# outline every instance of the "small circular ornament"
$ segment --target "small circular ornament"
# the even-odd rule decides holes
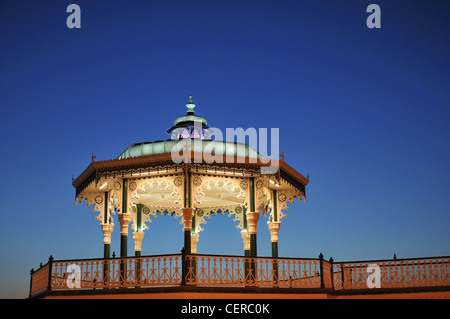
[[[132,191],[136,190],[137,186],[136,182],[131,182],[129,186],[129,189]]]
[[[280,193],[282,194],[279,194],[278,199],[281,203],[282,202],[286,201],[287,197],[286,196],[284,193]]]
[[[96,196],[95,199],[95,203],[97,204],[101,204],[103,201],[103,197],[99,195],[100,196]]]
[[[181,177],[176,177],[173,182],[176,187],[177,185],[177,187],[181,185],[182,184],[182,180]]]

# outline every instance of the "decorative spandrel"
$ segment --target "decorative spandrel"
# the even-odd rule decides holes
[[[87,207],[93,205],[92,211],[99,214],[94,218],[102,223],[113,223],[114,221],[113,215],[122,211],[122,180],[118,178],[101,178],[98,182],[85,189],[82,193],[78,194],[76,198],[76,204],[86,202]],[[105,204],[107,204],[107,210],[106,212],[107,216],[105,216]]]
[[[132,229],[136,230],[138,221],[138,204],[142,205],[140,221],[141,230],[149,229],[148,224],[152,223],[152,218],[155,218],[159,215],[167,215],[172,216],[177,219],[181,217],[181,210],[183,206],[183,189],[184,185],[183,178],[181,176],[158,176],[141,179],[130,180],[129,185],[129,198],[128,205],[132,215],[133,224]]]
[[[193,192],[193,207],[196,209],[194,230],[196,234],[204,230],[202,226],[206,224],[206,219],[218,214],[225,215],[232,217],[234,222],[238,222],[236,228],[243,229],[243,207],[247,204],[248,192],[248,182],[246,178],[229,177],[195,174],[192,178]]]

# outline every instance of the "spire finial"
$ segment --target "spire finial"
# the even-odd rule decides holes
[[[186,104],[187,109],[188,107],[188,112],[186,113],[190,114],[193,114],[194,112],[193,107],[194,109],[195,105],[192,101],[192,95],[189,96],[189,100],[188,104]]]

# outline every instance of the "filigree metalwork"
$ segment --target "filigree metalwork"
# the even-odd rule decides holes
[[[205,229],[201,226],[207,223],[205,218],[210,219],[212,215],[219,215],[217,214],[225,215],[225,214],[229,217],[233,217],[233,222],[237,222],[236,229],[243,229],[243,217],[242,213],[243,211],[240,206],[233,206],[225,207],[222,206],[218,207],[209,207],[197,209],[196,214],[196,222],[194,228],[195,233],[199,233]]]
[[[178,164],[171,161],[165,162],[152,162],[136,165],[129,165],[116,167],[104,168],[99,168],[97,172],[97,178],[115,178],[119,176],[122,177],[128,175],[130,175],[146,173],[150,170],[156,172],[166,172],[173,171],[178,172],[182,171],[183,164]]]
[[[271,175],[265,175],[256,179],[255,182],[257,186],[255,190],[255,200],[256,210],[261,212],[265,217],[271,213],[273,205],[272,200],[272,194],[269,188],[269,182],[272,177]],[[258,187],[259,184],[259,189]]]
[[[133,230],[137,228],[137,214],[136,205],[140,203],[144,204],[143,213],[141,224],[141,230],[148,229],[148,224],[152,223],[152,218],[155,218],[159,215],[167,215],[172,216],[176,219],[182,217],[182,212],[181,214],[183,193],[182,180],[180,176],[172,177],[174,176],[155,176],[153,177],[149,177],[137,179],[130,182],[130,186],[133,182],[135,185],[129,195],[129,207],[133,213],[132,216],[133,221],[132,226]],[[142,202],[142,197],[145,195],[150,195],[155,192],[158,192],[159,196],[169,205],[154,205],[151,203],[146,203]],[[178,178],[182,182],[180,183],[176,182]]]
[[[278,220],[281,220],[282,218],[286,218],[286,214],[282,211],[287,211],[291,208],[287,205],[290,204],[295,204],[295,199],[302,200],[303,198],[303,193],[302,193],[298,190],[293,188],[292,190],[286,190],[278,196],[277,208],[278,212]]]
[[[95,216],[95,220],[99,220],[101,222],[105,221],[104,220],[104,207],[105,203],[104,200],[104,196],[105,196],[103,192],[84,192],[80,194],[79,194],[76,199],[76,204],[81,204],[82,202],[86,202],[86,206],[90,206],[93,205],[92,212],[98,214]],[[114,214],[114,210],[112,210],[111,213]],[[111,198],[110,195],[109,198]],[[112,217],[111,220],[112,222]]]

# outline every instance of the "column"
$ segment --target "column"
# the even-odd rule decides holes
[[[250,238],[250,257],[257,257],[257,240],[256,236],[257,232],[257,223],[259,219],[259,211],[255,211],[255,191],[254,178],[250,178],[249,183],[250,201],[249,210],[251,211],[245,213],[247,222],[247,227]]]
[[[111,235],[113,228],[114,225],[110,224],[108,201],[108,192],[105,192],[104,197],[104,208],[103,223],[101,223],[102,230],[104,235],[104,258],[110,258],[110,253]]]
[[[273,274],[273,278],[274,282],[278,283],[279,274],[278,273],[278,233],[280,226],[281,222],[277,221],[279,222],[270,221],[269,223],[268,221],[268,226],[271,236],[272,253],[272,257],[277,259],[273,260],[272,266]]]
[[[268,223],[269,230],[271,234],[272,253],[272,257],[278,257],[278,232],[280,227],[280,223],[278,220],[278,207],[277,192],[274,188],[272,197],[273,199],[273,215],[272,213],[273,220],[271,219]]]
[[[252,272],[246,277],[250,283],[256,283],[257,279],[257,263],[256,259],[257,255],[256,239],[257,229],[257,224],[259,217],[259,212],[247,212],[246,214],[247,218],[248,232],[250,248],[249,259],[248,258],[249,264],[249,268]]]
[[[128,214],[127,210],[128,208],[128,180],[123,178],[122,196],[122,200],[121,211],[118,215],[119,221],[121,225],[121,230],[120,232],[121,236],[121,240],[120,257],[127,257],[127,248],[128,230],[128,226],[131,220],[131,214]]]
[[[121,243],[120,256],[122,257],[126,257],[127,255],[127,249],[128,231],[128,227],[131,220],[132,219],[131,214],[125,213],[120,213],[119,212],[118,217],[120,223],[121,231],[120,229]],[[126,259],[121,259],[120,262],[120,276],[122,283],[126,283],[127,274]]]
[[[243,240],[244,250],[244,256],[248,257],[249,255],[250,257],[250,239],[249,234],[247,228],[248,228],[247,223],[247,219],[246,215],[247,207],[243,206],[245,207],[242,207],[243,211],[242,217],[243,221],[243,229],[241,232],[241,236]]]
[[[257,223],[259,219],[259,212],[247,212],[246,215],[247,219],[248,231],[250,242],[250,256],[252,257],[256,257],[257,255],[257,237],[256,239],[257,231]]]
[[[139,230],[133,232],[134,248],[136,257],[140,257],[141,256],[141,252],[142,242],[144,236],[144,232]],[[136,258],[134,259],[136,263],[135,269],[137,281],[139,284],[141,281],[141,258]],[[138,287],[140,286],[135,286]]]
[[[144,236],[144,232],[142,230],[142,210],[144,206],[144,205],[140,203],[136,205],[137,210],[136,213],[136,229],[133,234],[133,238],[135,242],[135,256],[140,256],[141,254],[142,240]]]
[[[121,241],[121,250],[120,248],[121,253],[120,256],[122,257],[126,257],[127,255],[127,249],[128,231],[129,223],[131,222],[132,218],[131,214],[125,213],[120,213],[119,212],[118,217],[120,223],[121,231],[120,229]]]
[[[110,253],[111,235],[115,224],[111,224],[110,221],[108,207],[108,192],[105,192],[104,205],[104,214],[103,221],[101,224],[102,229],[103,233],[104,251],[104,257],[105,259],[110,258]],[[103,263],[103,281],[106,283],[109,279],[109,261],[105,260]]]
[[[181,284],[184,285],[186,284],[186,277],[189,272],[189,268],[192,267],[192,263],[190,261],[192,257],[191,256],[187,257],[185,255],[191,255],[191,238],[192,222],[192,218],[194,214],[194,209],[190,207],[182,208],[182,217],[184,237],[184,244],[182,256],[182,277]]]
[[[190,207],[186,207],[182,209],[182,220],[183,224],[184,240],[184,245],[186,255],[191,253],[191,236],[192,224],[192,220],[194,213],[194,209]]]

